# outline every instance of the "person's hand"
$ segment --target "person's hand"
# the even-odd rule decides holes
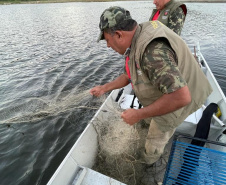
[[[132,125],[140,121],[140,118],[138,117],[138,113],[136,109],[129,109],[125,110],[125,111],[121,113],[121,117],[125,123],[126,122],[128,124]]]
[[[90,90],[90,94],[94,96],[99,97],[105,93],[104,89],[103,91],[103,86],[97,86],[95,87]]]

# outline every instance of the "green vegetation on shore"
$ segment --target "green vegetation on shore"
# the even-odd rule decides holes
[[[131,0],[0,0],[0,5],[17,4],[31,4],[48,3],[58,3],[75,2],[102,2],[119,1],[133,1]],[[179,0],[177,1],[186,2],[204,2],[213,3],[226,2],[226,0]],[[136,1],[140,1],[138,0],[133,0]],[[141,1],[143,0],[139,0]]]
[[[113,0],[0,0],[0,4],[6,5],[9,4],[31,4],[46,3],[59,3],[74,2],[98,2],[111,1],[115,1]],[[121,0],[123,1],[124,1],[126,0]],[[119,1],[120,1],[120,0],[116,0]]]

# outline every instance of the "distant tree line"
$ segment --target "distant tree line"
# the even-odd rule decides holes
[[[0,0],[0,2],[15,2],[13,1],[18,2],[18,1],[21,2],[26,1],[24,2],[28,1],[26,2],[39,1],[49,1],[47,0]],[[58,0],[54,0],[56,1]]]
[[[39,3],[44,2],[65,2],[76,1],[80,1],[78,0],[0,0],[0,4],[9,4],[13,3],[11,4],[22,3],[37,3],[41,2]],[[82,1],[84,0],[79,0]]]

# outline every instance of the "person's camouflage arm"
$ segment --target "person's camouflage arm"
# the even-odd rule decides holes
[[[144,53],[141,63],[141,68],[148,77],[153,85],[157,87],[162,93],[167,94],[175,91],[187,85],[186,81],[183,78],[177,66],[177,61],[175,61],[176,56],[174,52],[168,44],[166,40],[165,40],[161,39],[156,39],[149,44]]]
[[[181,7],[179,7],[169,16],[169,20],[168,27],[172,30],[179,35],[180,35],[184,24],[185,19],[185,15]]]

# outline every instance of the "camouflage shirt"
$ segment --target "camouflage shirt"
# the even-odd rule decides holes
[[[185,15],[181,7],[178,7],[169,17],[169,21],[167,27],[169,28],[179,35],[180,35],[184,24],[185,19]]]
[[[144,53],[141,63],[141,68],[143,71],[149,78],[152,84],[158,88],[162,93],[167,94],[175,91],[187,85],[186,81],[183,78],[181,74],[177,65],[177,61],[175,53],[170,46],[167,40],[162,38],[158,38],[158,39],[153,40],[147,47]]]

